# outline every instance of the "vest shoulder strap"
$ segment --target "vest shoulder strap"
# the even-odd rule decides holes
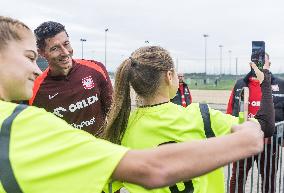
[[[200,103],[199,106],[203,121],[204,125],[204,127],[206,138],[215,137],[214,131],[212,130],[211,125],[210,116],[209,109],[207,104]]]

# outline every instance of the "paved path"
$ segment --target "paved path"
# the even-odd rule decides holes
[[[223,104],[227,104],[228,101],[230,96],[231,91],[227,90],[191,90],[192,98],[193,98],[193,102],[203,102],[210,103]]]
[[[226,112],[227,105],[230,95],[231,91],[225,90],[191,90],[192,98],[193,98],[193,102],[206,103],[212,108],[218,110],[223,111],[221,112]]]

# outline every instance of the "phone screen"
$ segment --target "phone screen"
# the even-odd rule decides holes
[[[252,41],[252,50],[251,61],[255,63],[260,70],[264,69],[263,68],[263,66],[265,62],[265,42],[263,41]]]

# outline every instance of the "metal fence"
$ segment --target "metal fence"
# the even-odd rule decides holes
[[[251,157],[244,160],[239,161],[233,164],[229,164],[225,169],[226,183],[226,193],[260,193],[258,192],[266,193],[283,192],[284,188],[284,181],[282,157],[284,121],[276,123],[275,125],[277,133],[272,137],[268,139],[265,143],[263,152],[257,155]]]

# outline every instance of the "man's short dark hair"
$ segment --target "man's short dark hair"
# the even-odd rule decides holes
[[[64,31],[67,35],[68,37],[68,35],[65,29],[65,26],[57,22],[51,21],[47,21],[49,22],[45,22],[38,26],[34,31],[35,37],[36,35],[37,46],[40,50],[44,49],[45,45],[45,41],[47,38],[51,38],[60,33]]]

